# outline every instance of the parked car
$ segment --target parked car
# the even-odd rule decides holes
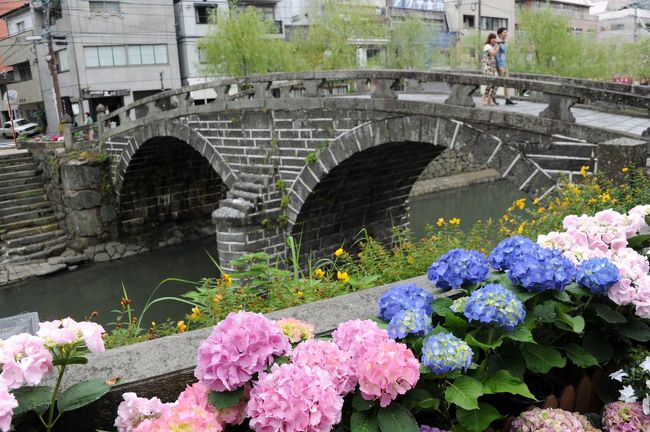
[[[15,131],[17,136],[22,135],[31,135],[35,134],[39,132],[39,128],[38,124],[29,122],[27,120],[20,118],[14,119],[14,123]],[[0,130],[0,134],[5,138],[12,138],[13,134],[11,125],[10,121],[4,123],[4,126]]]

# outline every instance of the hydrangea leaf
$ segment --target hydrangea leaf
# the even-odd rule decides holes
[[[582,297],[591,297],[593,294],[585,287],[581,285],[574,282],[569,284],[565,287],[565,292],[571,293],[573,295],[579,298]]]
[[[598,317],[602,318],[604,321],[610,324],[620,324],[628,322],[624,315],[621,314],[610,307],[604,304],[592,304],[591,307],[596,313]]]
[[[650,234],[642,234],[631,237],[627,239],[628,247],[637,250],[646,247],[650,244]]]
[[[373,413],[357,411],[354,411],[351,416],[350,420],[350,424],[351,432],[380,432],[377,416]]]
[[[548,300],[536,306],[533,311],[533,316],[539,320],[543,322],[554,322],[556,319],[556,314],[555,310],[556,302],[551,300]]]
[[[374,317],[370,319],[375,322],[378,326],[380,328],[386,330],[388,327],[388,323],[380,318]]]
[[[500,370],[488,377],[484,384],[484,386],[489,393],[509,393],[523,396],[532,400],[536,400],[535,396],[530,391],[528,387],[522,379],[513,376],[506,370]]]
[[[569,295],[564,291],[556,291],[553,293],[553,297],[557,300],[564,303],[571,303],[571,299]]]
[[[478,397],[484,394],[483,386],[481,382],[468,376],[462,376],[450,383],[445,392],[445,397],[448,402],[453,403],[462,408],[468,410],[473,410],[478,408]]]
[[[561,368],[565,366],[566,360],[559,351],[553,348],[545,346],[529,344],[527,344],[520,349],[527,366],[532,372],[541,373],[546,373],[555,367]]]
[[[499,329],[490,329],[482,328],[468,333],[464,340],[468,343],[468,345],[480,348],[484,350],[488,350],[497,348],[503,343],[504,331]]]
[[[446,328],[450,331],[457,335],[463,335],[467,329],[469,325],[464,319],[459,317],[452,314],[450,314],[445,317],[444,326]]]
[[[493,421],[503,418],[503,417],[493,406],[486,403],[479,403],[479,409],[471,410],[467,410],[460,408],[457,411],[457,418],[460,424],[469,432],[481,432],[487,429]]]
[[[650,340],[650,327],[646,323],[638,319],[634,319],[620,329],[622,334],[630,339],[637,341],[646,342]]]
[[[71,411],[87,405],[97,400],[110,391],[110,387],[101,379],[94,379],[75,384],[63,391],[57,401],[57,407],[59,412]]]
[[[592,366],[598,365],[598,361],[595,357],[582,347],[574,343],[570,343],[565,347],[565,351],[568,358],[576,365],[584,368]]]
[[[19,405],[13,411],[13,415],[16,416],[38,408],[42,406],[49,406],[53,390],[50,386],[37,386],[35,387],[22,387],[11,392],[16,399]]]
[[[567,324],[573,332],[578,334],[583,332],[585,327],[585,319],[581,316],[572,316],[563,312],[558,311],[557,317],[559,322]],[[556,320],[555,324],[559,323]]]
[[[240,387],[239,389],[233,391],[227,392],[228,391],[222,392],[211,391],[208,396],[208,400],[215,408],[220,409],[224,409],[233,407],[239,403],[243,397],[244,393],[244,387]]]
[[[440,399],[436,397],[429,391],[422,388],[417,387],[406,393],[402,401],[403,405],[404,403],[407,408],[418,408],[426,410],[438,410],[440,403]]]
[[[450,309],[453,302],[453,300],[447,297],[442,297],[440,298],[436,298],[432,304],[433,310],[435,314],[443,317],[453,313]]]
[[[599,330],[592,330],[585,335],[583,339],[582,346],[590,353],[595,356],[599,363],[603,363],[607,362],[612,358],[613,352],[613,347]]]
[[[377,418],[381,432],[419,432],[419,427],[415,419],[408,409],[397,403],[393,402],[387,407],[379,410],[377,414]]]
[[[525,325],[520,325],[516,327],[513,331],[505,333],[505,337],[519,342],[524,342],[535,343],[531,330]]]
[[[540,292],[533,292],[522,289],[521,287],[515,286],[515,287],[511,289],[517,298],[523,303],[524,303],[528,300],[540,294]]]
[[[507,370],[513,376],[520,378],[522,378],[526,370],[526,365],[523,357],[518,349],[512,345],[504,345],[498,350],[490,353],[488,360],[488,366],[487,371],[490,375],[500,370]]]
[[[76,357],[62,358],[58,358],[53,360],[52,364],[55,366],[67,365],[76,364],[87,364],[89,360],[85,357],[79,356],[74,356]]]
[[[369,410],[377,405],[377,402],[373,400],[367,400],[362,397],[360,392],[361,391],[357,390],[354,395],[352,402],[352,405],[355,411],[365,411]]]

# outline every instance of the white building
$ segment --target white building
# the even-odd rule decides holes
[[[641,8],[638,4],[628,1],[620,8],[622,2],[602,1],[593,3],[590,12],[593,16],[597,16],[599,23],[598,39],[601,40],[615,39],[622,42],[635,42],[645,37],[650,36],[650,10],[647,8]]]

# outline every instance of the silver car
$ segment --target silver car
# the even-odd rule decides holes
[[[14,125],[16,136],[23,135],[31,135],[35,134],[39,132],[39,128],[38,124],[29,122],[27,120],[20,118],[14,120]],[[0,130],[0,134],[5,138],[12,138],[13,134],[11,125],[10,121],[4,123],[4,126]]]

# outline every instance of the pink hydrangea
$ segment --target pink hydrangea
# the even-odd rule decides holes
[[[330,342],[314,340],[309,340],[298,345],[294,350],[292,354],[292,360],[294,364],[301,366],[318,367],[326,371],[330,376],[338,393],[343,396],[355,390],[357,382],[353,361],[349,353],[343,351],[336,345]]]
[[[192,385],[187,387],[179,396],[178,403],[183,404],[198,405],[214,415],[215,420],[223,424],[227,424],[238,425],[242,423],[246,416],[246,406],[249,399],[251,386],[246,384],[243,396],[239,403],[232,407],[224,409],[216,409],[208,400],[208,396],[211,390],[206,385],[201,382],[197,382]]]
[[[105,331],[101,325],[90,322],[78,322],[69,317],[65,319],[39,323],[38,337],[42,337],[48,347],[52,347],[78,343],[83,341],[88,349],[92,352],[103,352],[105,349],[102,335]]]
[[[367,400],[379,400],[381,407],[386,407],[399,395],[404,394],[416,385],[420,376],[420,365],[413,353],[406,345],[392,341],[388,341],[378,345],[372,345],[358,365],[357,370],[359,381],[359,387],[362,397]]]
[[[628,214],[631,220],[631,226],[636,228],[636,232],[640,232],[644,233],[650,231],[650,227],[645,220],[646,216],[650,215],[650,205],[638,205],[628,211]]]
[[[596,432],[597,430],[589,424],[588,420],[583,416],[560,409],[547,408],[547,409],[535,408],[523,413],[512,422],[510,432]]]
[[[641,402],[628,403],[626,402],[617,401],[606,405],[603,415],[603,427],[606,432],[633,432],[650,430],[650,416],[644,414]]]
[[[252,430],[259,432],[329,432],[341,419],[341,412],[343,404],[343,399],[338,393],[328,373],[317,367],[300,366],[292,364],[285,364],[281,366],[274,365],[270,373],[262,375],[258,383],[251,391],[251,397],[247,407],[247,413],[251,419],[249,425]]]
[[[13,410],[18,407],[18,403],[15,397],[9,392],[8,388],[0,383],[0,431],[5,432],[9,431],[12,422]]]
[[[195,372],[195,376],[212,390],[219,391],[231,391],[240,387],[250,380],[253,374],[261,372],[264,368],[272,363],[274,356],[283,355],[289,352],[291,347],[287,337],[283,335],[276,323],[270,321],[261,314],[246,312],[230,313],[230,314],[214,328],[212,334],[200,344],[198,351],[198,363]]]
[[[10,389],[15,389],[20,387],[25,383],[31,386],[39,385],[44,377],[53,370],[52,355],[49,350],[45,347],[41,338],[24,333],[9,338],[3,342],[0,348],[0,363],[2,372],[0,374],[0,381]]]
[[[134,392],[127,392],[122,395],[123,400],[118,407],[118,415],[114,424],[119,432],[131,432],[141,423],[145,420],[150,420],[159,418],[165,410],[170,408],[174,404],[168,404],[162,403],[160,399],[156,397],[150,399],[139,397]]]
[[[379,328],[375,322],[370,320],[350,320],[340,324],[332,334],[333,340],[339,348],[351,354],[352,358],[356,361],[363,357],[368,349],[372,346],[378,345],[384,342],[391,341],[386,330]]]
[[[223,432],[223,427],[220,422],[215,421],[214,415],[202,407],[190,404],[183,404],[179,403],[164,411],[160,418],[149,420],[143,420],[132,432]]]
[[[314,338],[314,328],[311,324],[289,317],[291,318],[285,318],[277,321],[277,324],[282,331],[289,339],[291,343],[295,343]]]

